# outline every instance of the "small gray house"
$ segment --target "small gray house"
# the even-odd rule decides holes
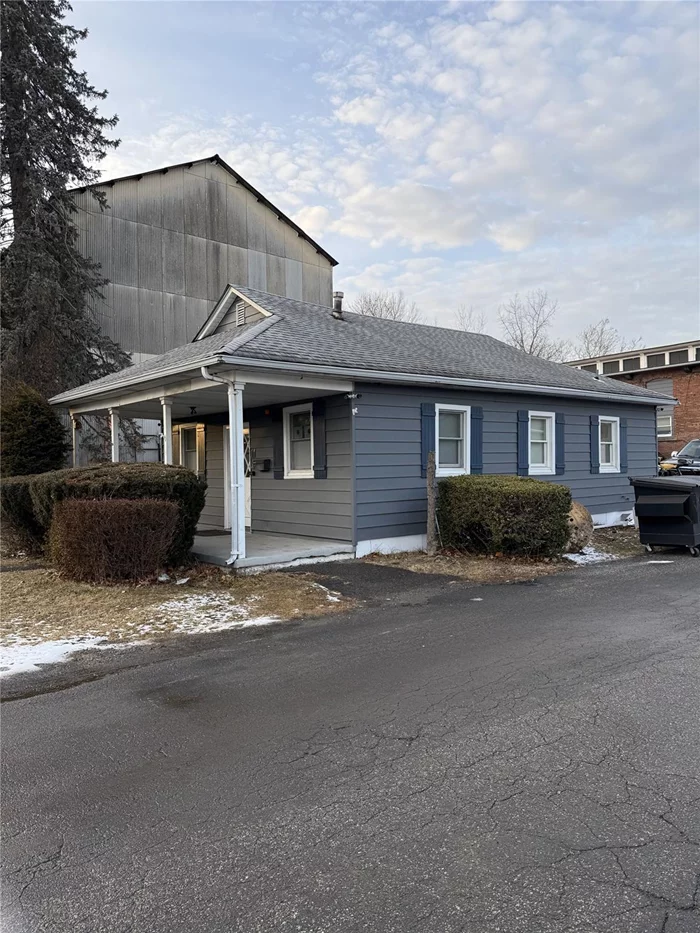
[[[75,448],[82,414],[100,412],[111,416],[113,460],[119,460],[119,418],[158,418],[162,423],[164,461],[184,464],[207,478],[208,490],[194,551],[200,558],[241,567],[342,554],[361,556],[374,551],[416,550],[425,546],[427,454],[435,449],[438,476],[471,473],[519,474],[565,484],[601,526],[631,521],[634,497],[627,476],[656,473],[656,406],[669,404],[667,396],[527,355],[491,337],[430,326],[389,321],[343,312],[340,292],[332,308],[231,284],[216,304],[194,341],[53,398],[51,403],[71,410]]]

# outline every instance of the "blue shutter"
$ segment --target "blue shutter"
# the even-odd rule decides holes
[[[626,474],[628,467],[627,440],[628,434],[627,418],[620,418],[619,427],[620,460],[620,471]]]
[[[483,474],[483,407],[471,407],[470,414],[471,421],[470,426],[470,472],[473,474]]]
[[[326,404],[325,399],[320,399],[315,399],[312,403],[313,447],[314,479],[327,479],[326,428]]]
[[[436,416],[434,403],[421,403],[421,476],[425,478],[427,474],[428,456],[431,451],[435,452],[435,426]]]
[[[563,413],[556,413],[555,418],[555,471],[557,475],[561,475],[565,473],[565,417]]]
[[[521,476],[527,476],[529,469],[529,412],[526,410],[517,410],[517,473]]]
[[[596,474],[600,473],[599,448],[599,415],[590,415],[590,472]]]

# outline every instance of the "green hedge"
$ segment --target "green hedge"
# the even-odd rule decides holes
[[[197,523],[205,501],[206,483],[185,467],[146,463],[133,464],[104,464],[88,467],[64,469],[22,478],[17,477],[0,482],[0,506],[3,519],[20,533],[32,536],[40,547],[44,546],[51,525],[55,503],[67,499],[163,499],[175,502],[179,507],[178,524],[167,559],[168,565],[182,564],[187,558],[192,546]],[[27,492],[20,493],[17,488],[24,480],[31,503],[31,511],[27,512]]]
[[[0,482],[0,517],[2,524],[3,545],[11,551],[24,551],[32,555],[42,554],[45,536],[45,528],[35,519],[30,489],[30,481],[36,477],[30,476],[4,477]]]
[[[475,553],[554,557],[562,555],[568,540],[568,515],[571,504],[571,494],[569,488],[556,483],[515,476],[484,475],[480,476],[456,476],[441,480],[438,487],[438,515],[443,545],[467,550]]]

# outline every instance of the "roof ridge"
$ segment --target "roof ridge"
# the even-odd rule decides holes
[[[219,350],[220,353],[229,353],[239,349],[271,327],[280,320],[280,316],[273,312],[270,317],[264,319],[256,323],[248,330],[241,334],[235,335],[233,339]]]

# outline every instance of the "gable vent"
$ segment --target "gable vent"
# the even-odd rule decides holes
[[[244,302],[240,301],[235,304],[235,321],[236,327],[242,326],[245,322],[245,306]]]

